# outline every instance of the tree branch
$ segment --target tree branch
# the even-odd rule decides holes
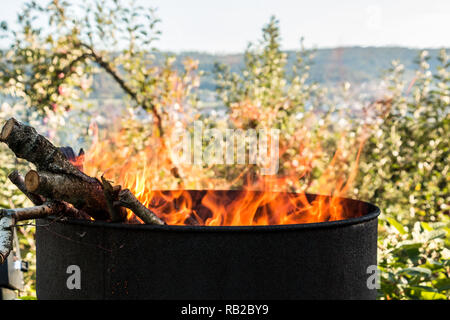
[[[150,110],[155,120],[155,123],[158,129],[159,137],[161,137],[163,148],[167,150],[167,146],[164,139],[164,130],[161,116],[158,112],[156,106],[149,100],[143,100],[139,99],[138,93],[131,89],[121,77],[116,69],[89,45],[81,42],[80,41],[79,46],[83,47],[89,51],[89,53],[96,63],[102,67],[108,74],[110,74],[119,85],[138,105],[143,107],[146,110]],[[174,163],[170,156],[169,157],[170,164],[172,167],[171,171],[175,178],[180,179],[182,184],[182,179],[179,168]]]
[[[43,136],[37,133],[35,129],[19,122],[15,118],[10,118],[3,127],[0,134],[0,142],[5,142],[18,158],[24,159],[36,165],[38,170],[47,171],[66,174],[90,183],[94,183],[97,179],[90,177],[79,170],[70,162],[62,152]]]
[[[19,170],[15,170],[9,174],[8,177],[11,182],[23,193],[24,193],[31,202],[35,205],[41,205],[45,202],[45,198],[37,194],[28,191],[26,187],[24,178],[23,177],[18,171]]]
[[[118,186],[113,187],[109,181],[102,176],[101,178],[102,182],[103,190],[105,196],[106,202],[110,216],[112,222],[122,222],[126,220],[126,212],[125,208],[119,206],[115,206],[114,203],[119,200],[118,195],[122,187]]]
[[[4,263],[6,260],[9,254],[12,249],[13,235],[13,227],[15,223],[14,217],[6,216],[0,218],[0,265]]]
[[[9,209],[0,209],[0,218],[7,217],[12,217],[16,221],[20,221],[38,219],[47,217],[53,214],[59,214],[63,208],[63,206],[60,202],[52,201],[51,202],[47,202],[41,205],[32,207],[25,208]]]
[[[146,224],[165,225],[166,223],[158,217],[151,211],[147,208],[132,194],[130,190],[124,189],[119,192],[119,200],[114,205],[119,205],[125,207],[129,209]]]
[[[93,184],[69,175],[52,173],[47,171],[38,171],[30,170],[25,177],[25,184],[28,191],[41,195],[48,199],[53,199],[67,202],[71,204],[76,208],[85,212],[97,220],[107,220],[109,217],[105,196],[104,196],[101,183],[97,180]]]
[[[45,218],[51,215],[60,213],[63,206],[63,204],[56,202],[48,202],[38,206],[28,208],[12,209],[0,209],[0,265],[4,263],[13,247],[13,229],[17,221]]]

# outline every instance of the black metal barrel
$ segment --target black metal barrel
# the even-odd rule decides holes
[[[346,200],[347,207],[362,211],[363,216],[339,221],[307,224],[245,227],[165,226],[132,225],[82,221],[59,222],[51,219],[39,221],[36,234],[37,254],[37,294],[39,299],[375,299],[377,290],[367,284],[377,262],[377,217],[380,209],[370,204],[354,200]],[[79,276],[80,288],[69,285]]]

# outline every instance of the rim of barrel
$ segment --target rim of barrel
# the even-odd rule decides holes
[[[295,224],[286,224],[254,226],[193,226],[171,225],[156,225],[136,224],[116,223],[101,221],[94,221],[73,219],[61,220],[54,216],[48,217],[47,220],[63,224],[91,226],[113,228],[136,230],[157,230],[166,231],[189,232],[232,232],[283,231],[309,229],[336,228],[351,225],[361,224],[377,218],[380,213],[380,208],[371,203],[359,200],[347,198],[342,198],[343,200],[364,205],[367,209],[367,212],[361,216],[346,219],[322,222]],[[308,197],[316,197],[316,194],[307,194]],[[239,191],[237,190],[214,190],[217,191]],[[203,190],[185,190],[188,191],[205,191]]]

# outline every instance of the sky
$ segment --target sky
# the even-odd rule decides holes
[[[162,34],[158,49],[178,52],[183,51],[201,51],[215,53],[231,53],[244,51],[249,41],[255,41],[260,38],[263,25],[268,22],[271,15],[275,15],[280,21],[282,43],[283,49],[299,49],[299,39],[303,36],[307,47],[324,48],[344,46],[398,46],[418,48],[431,48],[450,47],[450,0],[339,0],[220,0],[136,0],[140,4],[149,5],[157,8],[157,13],[162,22],[160,26]],[[5,20],[10,24],[14,23],[16,14],[26,0],[0,0],[0,20]],[[46,4],[47,0],[41,1],[37,1]]]

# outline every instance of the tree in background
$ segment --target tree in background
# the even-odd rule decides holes
[[[450,277],[449,205],[450,201],[449,182],[450,172],[450,117],[449,113],[450,99],[450,64],[446,50],[441,50],[438,59],[440,63],[436,70],[430,70],[429,62],[431,58],[426,51],[422,52],[417,62],[418,68],[412,83],[407,83],[403,77],[403,66],[398,62],[394,62],[386,77],[389,98],[378,106],[381,115],[367,144],[361,167],[360,184],[360,196],[378,204],[384,211],[382,222],[380,245],[380,267],[383,272],[382,289],[386,297],[392,299],[405,298],[428,299],[449,297]]]
[[[101,72],[109,75],[123,95],[130,111],[120,122],[122,141],[113,141],[107,136],[93,137],[106,142],[102,151],[106,153],[122,142],[132,146],[129,157],[150,146],[162,164],[154,175],[164,178],[167,183],[178,184],[183,181],[171,159],[166,145],[167,131],[174,125],[170,112],[174,105],[195,104],[196,98],[192,91],[198,86],[197,62],[188,58],[183,61],[184,71],[176,71],[174,67],[174,57],[168,55],[163,62],[156,61],[154,44],[161,32],[157,29],[159,21],[153,9],[136,5],[135,1],[115,0],[81,1],[75,5],[67,1],[50,0],[47,5],[41,5],[36,1],[27,1],[17,18],[17,28],[12,29],[4,22],[0,23],[1,39],[10,45],[8,49],[0,51],[0,93],[12,103],[11,107],[5,103],[0,107],[0,118],[16,117],[32,125],[59,145],[66,144],[75,145],[79,138],[84,139],[95,130],[89,126],[92,114],[103,112],[107,114],[112,110],[92,110],[86,100],[92,90],[93,78]],[[18,164],[8,149],[0,145],[0,201],[3,208],[30,206],[26,199],[15,191],[14,186],[8,181],[7,176],[13,168],[27,169],[24,164]],[[22,227],[21,245],[27,260],[31,262],[30,271],[26,276],[26,295],[35,295],[34,282],[34,227]],[[147,117],[151,122],[141,119]],[[142,116],[142,109],[146,115]]]
[[[287,54],[281,50],[281,41],[279,23],[275,17],[271,17],[270,22],[262,29],[262,38],[257,45],[250,44],[245,54],[244,67],[240,73],[232,73],[228,66],[217,64],[215,68],[218,95],[229,111],[231,124],[236,128],[243,129],[280,128],[280,166],[279,175],[287,177],[285,181],[291,190],[297,191],[314,188],[314,184],[323,174],[338,144],[340,148],[348,148],[341,143],[357,144],[356,139],[343,140],[347,132],[338,129],[330,118],[337,116],[328,95],[327,89],[309,80],[309,72],[314,55],[313,51],[305,49],[301,40],[301,50],[298,52],[296,62],[288,69]],[[347,174],[352,162],[347,155],[337,161],[341,166],[338,170],[343,176]],[[246,169],[257,171],[253,166]],[[336,168],[330,171],[338,172]],[[326,145],[326,150],[321,147]],[[336,152],[336,156],[342,155]]]
[[[184,103],[197,83],[195,72],[197,65],[195,61],[188,59],[184,62],[185,72],[180,74],[172,67],[174,61],[173,57],[168,57],[162,66],[156,64],[154,54],[156,50],[153,46],[161,33],[157,28],[159,21],[152,8],[137,6],[134,1],[105,0],[83,1],[79,6],[73,5],[66,1],[53,0],[46,6],[41,6],[35,1],[26,2],[24,11],[18,15],[19,30],[9,30],[7,24],[1,23],[6,36],[12,43],[9,50],[1,53],[0,62],[0,83],[3,93],[25,100],[28,106],[43,113],[54,112],[62,112],[72,109],[77,102],[82,102],[90,90],[93,75],[100,70],[109,74],[128,99],[131,106],[135,108],[141,108],[151,114],[154,130],[153,134],[161,139],[153,141],[155,149],[161,148],[161,153],[168,155],[169,169],[175,178],[181,179],[178,169],[170,158],[164,137],[168,118],[166,108],[176,103]]]

